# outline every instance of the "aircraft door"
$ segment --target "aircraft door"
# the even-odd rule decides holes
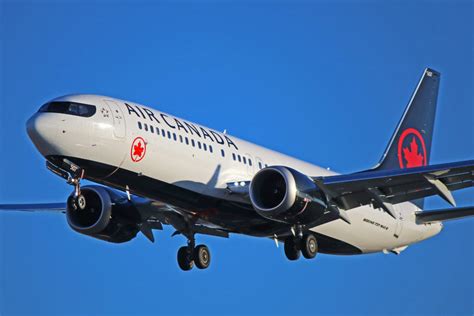
[[[104,100],[105,104],[106,103],[110,110],[112,114],[114,127],[114,136],[121,139],[125,137],[126,130],[125,125],[125,121],[122,110],[116,102],[111,100]]]

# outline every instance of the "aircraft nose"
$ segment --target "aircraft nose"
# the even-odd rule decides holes
[[[26,123],[26,127],[27,133],[37,149],[38,149],[43,156],[46,156],[54,153],[54,147],[53,149],[54,142],[57,137],[57,129],[55,125],[52,121],[50,116],[44,113],[35,113]]]

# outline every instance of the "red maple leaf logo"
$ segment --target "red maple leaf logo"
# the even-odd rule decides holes
[[[145,140],[141,137],[136,137],[132,143],[130,150],[130,157],[133,162],[137,162],[141,161],[144,157],[146,152],[146,144]]]
[[[141,157],[143,153],[144,149],[144,148],[141,143],[142,142],[138,142],[138,144],[134,146],[133,156],[136,156]]]
[[[403,154],[406,161],[407,162],[406,167],[409,168],[423,166],[424,156],[418,153],[418,145],[415,139],[415,137],[413,137],[409,147],[403,148]]]

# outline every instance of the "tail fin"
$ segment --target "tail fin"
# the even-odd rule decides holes
[[[433,131],[437,102],[440,78],[440,73],[434,70],[427,68],[424,72],[396,129],[380,161],[372,170],[388,170],[409,168],[425,166],[429,164]],[[417,206],[422,207],[422,201],[417,201]]]
[[[424,166],[429,164],[431,146],[440,77],[440,73],[427,68],[424,72],[396,129],[379,163],[373,168],[376,170],[390,170]]]

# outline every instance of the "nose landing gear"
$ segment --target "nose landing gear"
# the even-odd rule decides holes
[[[80,196],[75,197],[77,196],[72,197],[70,201],[70,206],[71,206],[73,210],[84,210],[86,207],[87,206],[86,199],[83,195],[78,195]]]
[[[86,171],[79,166],[69,160],[65,158],[57,165],[49,161],[46,161],[46,165],[47,169],[66,180],[66,182],[74,187],[73,195],[68,199],[68,205],[71,209],[76,210],[83,210],[87,207],[86,199],[81,193],[80,182],[84,177]]]
[[[73,175],[74,176],[69,176],[67,180],[67,183],[74,186],[74,193],[72,197],[69,202],[72,209],[75,210],[83,210],[86,208],[87,204],[86,198],[81,193],[80,182],[83,177],[84,177],[85,170],[78,167]]]

